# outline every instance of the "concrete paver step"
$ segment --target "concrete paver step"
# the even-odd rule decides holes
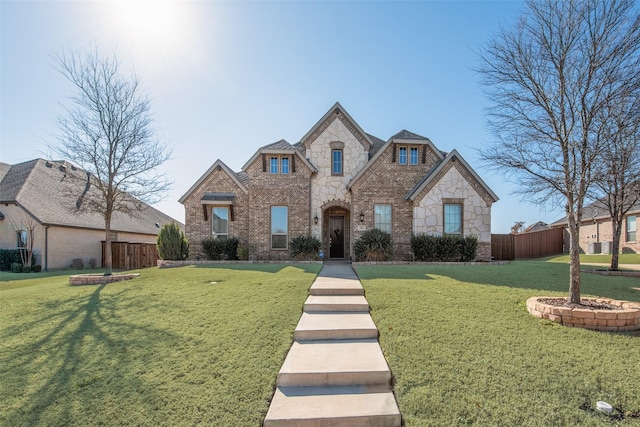
[[[398,427],[402,424],[399,410],[392,392],[387,387],[351,387],[309,387],[295,388],[281,387],[277,388],[264,423],[264,427],[316,427],[321,426],[368,427]]]
[[[357,312],[347,313],[335,313],[325,312],[323,313],[303,313],[301,318],[294,332],[294,337],[295,341],[314,340],[377,339],[378,335],[378,331],[369,313],[361,313]]]
[[[318,277],[310,288],[310,295],[364,295],[364,289],[358,280],[327,278]]]
[[[327,296],[309,295],[304,304],[304,312],[369,312],[369,305],[365,297],[361,295],[349,295]]]
[[[294,342],[282,366],[277,379],[277,386],[284,387],[327,386],[358,385],[373,385],[390,386],[391,374],[378,342],[374,340],[315,341]]]

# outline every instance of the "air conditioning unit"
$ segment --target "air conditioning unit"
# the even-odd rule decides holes
[[[606,254],[611,254],[613,250],[613,242],[609,242],[601,242],[601,253]]]
[[[601,253],[601,242],[589,242],[587,246],[587,254],[597,254]]]

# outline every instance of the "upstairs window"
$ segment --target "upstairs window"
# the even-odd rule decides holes
[[[374,227],[383,231],[387,233],[391,234],[391,221],[392,209],[391,205],[379,205],[375,204],[374,207]]]
[[[214,238],[225,239],[228,237],[228,227],[229,209],[226,207],[212,207],[212,233]]]
[[[444,234],[455,235],[462,235],[462,204],[444,204]]]
[[[271,249],[279,249],[286,250],[288,246],[287,244],[288,240],[288,206],[271,206]]]
[[[273,174],[278,174],[278,157],[271,157],[270,160],[270,173]]]
[[[407,163],[407,148],[405,147],[401,147],[399,148],[398,159],[398,163],[401,165],[406,165]]]
[[[287,157],[282,157],[281,160],[281,173],[284,174],[289,174],[289,158]]]
[[[343,151],[340,149],[336,149],[332,150],[332,175],[343,175]]]
[[[410,150],[410,164],[413,165],[417,165],[418,163],[419,156],[418,153],[418,148],[416,147],[411,147]]]
[[[629,242],[636,241],[636,216],[627,216],[626,221],[626,241]]]

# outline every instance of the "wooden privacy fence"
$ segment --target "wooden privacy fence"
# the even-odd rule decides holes
[[[538,258],[563,253],[564,236],[564,232],[563,228],[550,228],[550,229],[534,232],[515,234],[492,234],[491,238],[492,242],[492,258],[496,260],[509,260]]]
[[[159,258],[157,248],[155,243],[136,243],[122,242],[118,241],[111,244],[112,250],[112,265],[114,269],[132,270],[156,266]],[[102,241],[102,265],[105,265],[105,241]]]

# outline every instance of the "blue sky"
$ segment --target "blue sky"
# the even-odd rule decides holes
[[[58,133],[55,120],[73,89],[53,67],[51,56],[63,49],[85,49],[97,44],[104,53],[117,52],[125,70],[136,69],[151,100],[157,134],[173,147],[173,157],[162,168],[175,183],[165,200],[155,207],[184,222],[184,208],[177,201],[219,157],[236,172],[259,147],[283,139],[295,144],[337,100],[365,131],[385,140],[404,128],[429,138],[442,151],[458,150],[502,200],[493,205],[492,232],[508,232],[514,221],[551,222],[561,217],[563,212],[551,206],[532,205],[511,194],[516,187],[501,174],[492,172],[479,160],[476,150],[489,141],[484,112],[487,105],[475,69],[478,63],[477,51],[503,25],[512,26],[524,7],[521,1],[333,2],[259,2],[115,1],[109,2],[1,1],[1,82],[0,161],[12,164],[50,155],[45,145]]]

